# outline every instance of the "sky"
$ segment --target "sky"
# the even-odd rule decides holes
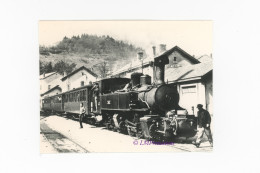
[[[39,44],[47,46],[54,45],[63,39],[64,36],[71,37],[74,35],[80,35],[84,33],[98,35],[98,36],[105,35],[112,36],[114,39],[126,41],[144,49],[148,55],[152,55],[152,46],[156,46],[158,51],[159,44],[166,44],[166,48],[169,49],[177,45],[191,55],[198,57],[204,55],[208,55],[212,54],[213,32],[213,21],[39,21]]]

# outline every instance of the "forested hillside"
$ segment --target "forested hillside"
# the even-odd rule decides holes
[[[127,63],[131,61],[132,58],[136,57],[138,51],[143,51],[142,48],[135,47],[134,45],[124,42],[125,41],[116,40],[109,36],[100,36],[84,34],[80,36],[74,36],[70,38],[64,37],[57,45],[49,47],[40,46],[40,73],[46,72],[47,73],[53,70],[58,71],[61,73],[66,69],[67,73],[83,65],[89,68],[92,68],[94,72],[104,77],[106,74],[101,73],[108,73],[114,69],[121,67]]]

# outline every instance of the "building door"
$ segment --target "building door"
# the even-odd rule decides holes
[[[189,114],[196,114],[197,110],[196,111],[196,106],[198,102],[197,85],[184,85],[180,87],[180,100],[179,105],[188,111]],[[194,111],[193,109],[194,107]]]

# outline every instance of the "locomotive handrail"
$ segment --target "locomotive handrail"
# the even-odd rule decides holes
[[[150,109],[150,107],[147,102],[143,100],[140,98],[139,99],[146,104],[149,109]]]

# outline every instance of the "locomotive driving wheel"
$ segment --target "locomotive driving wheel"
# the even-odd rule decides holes
[[[156,124],[152,124],[149,128],[150,139],[155,139],[157,135],[158,127],[157,128]]]
[[[119,129],[116,130],[120,133],[125,133],[127,131],[127,127],[125,126],[125,122],[123,121],[122,120],[119,124]]]
[[[134,132],[131,131],[130,127],[127,127],[127,129],[128,135],[133,136],[134,136]]]

